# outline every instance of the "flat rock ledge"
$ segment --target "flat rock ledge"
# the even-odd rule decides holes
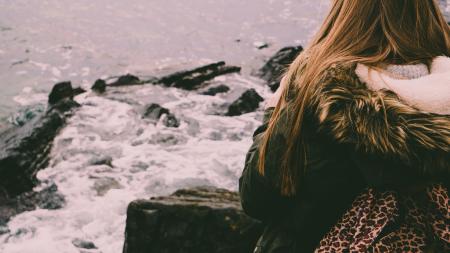
[[[241,207],[238,193],[211,187],[199,187],[179,190],[169,196],[153,198],[149,200],[135,200],[128,205],[124,248],[122,253],[141,253],[146,252],[175,253],[204,253],[227,253],[252,252],[258,238],[262,232],[262,227],[261,223],[245,215]]]

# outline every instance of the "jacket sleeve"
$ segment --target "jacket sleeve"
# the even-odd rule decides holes
[[[372,168],[365,172],[378,174],[379,178],[400,175],[401,170],[416,169],[415,175],[424,174],[435,174],[448,173],[450,168],[450,117],[446,115],[441,115],[419,111],[403,102],[394,92],[387,90],[372,91],[349,74],[344,78],[340,74],[325,78],[313,104],[319,125],[319,132],[329,136],[339,143],[349,145],[355,152],[354,157],[369,157],[383,161],[396,161],[401,169],[396,171],[392,166]],[[364,167],[363,159],[360,159],[360,164]]]
[[[275,217],[280,210],[285,210],[289,204],[289,198],[281,196],[277,181],[278,175],[278,167],[284,152],[285,142],[283,134],[275,129],[274,133],[269,141],[268,147],[266,152],[265,169],[264,176],[258,172],[259,150],[262,140],[263,135],[267,129],[269,120],[274,108],[270,107],[265,110],[262,124],[254,131],[253,138],[253,142],[246,155],[244,169],[239,180],[239,190],[242,208],[246,214],[261,221],[266,222]]]

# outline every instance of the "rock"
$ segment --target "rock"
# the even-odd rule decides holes
[[[85,90],[84,89],[80,87],[77,87],[73,89],[73,96],[75,96],[79,94],[81,94],[87,91]]]
[[[173,114],[169,113],[164,117],[162,121],[164,125],[168,127],[172,127],[176,128],[179,127],[180,123],[179,121]]]
[[[154,103],[152,103],[147,106],[143,115],[143,118],[148,118],[155,124],[156,124],[164,113],[166,116],[163,120],[163,124],[168,127],[177,127],[179,126],[179,122],[177,118],[172,114],[170,112],[168,109]]]
[[[151,119],[157,122],[163,114],[169,114],[170,112],[168,109],[161,106],[159,104],[151,103],[146,108],[143,117]]]
[[[84,240],[82,239],[77,238],[73,240],[72,239],[72,243],[75,247],[85,249],[97,249],[97,248],[93,242]]]
[[[64,126],[67,119],[71,115],[72,109],[81,106],[77,103],[69,98],[65,98],[54,104],[49,106],[46,112],[39,116],[35,117],[20,127],[14,126],[7,129],[0,133],[0,195],[12,197],[16,196],[24,192],[32,190],[36,183],[36,175],[37,171],[47,166],[48,160],[48,155],[52,146],[53,140],[61,128]]]
[[[110,167],[113,167],[112,162],[113,158],[111,156],[107,155],[103,156],[102,155],[93,158],[89,160],[89,164],[92,165],[106,165]]]
[[[257,41],[258,42],[254,42],[253,44],[255,48],[260,49],[268,48],[269,46],[269,44],[265,42]]]
[[[215,87],[212,87],[205,91],[200,94],[204,95],[215,96],[217,94],[221,93],[225,93],[229,91],[230,89],[229,87],[223,84],[220,85]]]
[[[156,82],[167,87],[174,87],[183,89],[188,90],[193,90],[200,87],[204,82],[212,79],[218,76],[230,73],[240,72],[241,68],[234,66],[227,66],[224,61],[219,62],[203,66],[192,70],[178,72],[162,77]]]
[[[153,252],[176,253],[180,252],[191,253],[229,253],[252,252],[258,238],[262,232],[262,225],[257,221],[245,215],[241,208],[238,193],[210,187],[198,187],[189,189],[178,190],[170,196],[154,198],[147,200],[135,200],[128,205],[124,248],[122,253],[136,253]]]
[[[64,98],[73,98],[73,89],[70,81],[66,81],[68,82],[64,82],[56,83],[53,87],[49,95],[48,102],[50,104],[54,104]]]
[[[118,86],[133,85],[137,85],[142,84],[142,83],[138,77],[130,74],[126,74],[126,75],[121,76],[114,82],[108,85],[113,86]]]
[[[96,80],[92,87],[90,88],[96,92],[101,93],[105,92],[106,88],[106,82],[104,80],[100,79]]]
[[[61,208],[65,205],[65,200],[64,196],[59,193],[56,184],[52,184],[37,192],[33,191],[26,192],[19,195],[15,197],[7,199],[0,197],[0,227],[8,222],[11,217],[23,212],[33,210],[37,208],[47,209],[52,210]]]
[[[93,188],[97,193],[98,196],[104,196],[109,190],[114,189],[122,189],[123,187],[116,179],[108,177],[104,177],[106,178],[98,178],[94,183]]]
[[[292,63],[299,53],[303,51],[303,48],[300,46],[293,47],[286,47],[280,50],[271,58],[268,61],[259,71],[258,76],[267,81],[269,86],[273,92],[279,87],[280,78],[283,72],[290,63]]]
[[[48,102],[50,104],[55,104],[63,99],[68,98],[73,99],[73,97],[79,94],[86,92],[85,90],[80,87],[74,88],[73,89],[70,81],[68,81],[64,82],[56,83],[53,87],[49,95]]]
[[[255,111],[259,106],[260,105],[258,104],[264,100],[254,89],[250,89],[246,91],[240,96],[240,97],[229,106],[228,111],[225,116],[236,116]]]

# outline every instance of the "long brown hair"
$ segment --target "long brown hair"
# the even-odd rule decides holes
[[[283,76],[287,84],[270,120],[260,148],[259,165],[259,172],[264,175],[265,169],[265,157],[270,137],[274,131],[276,123],[280,119],[283,108],[288,108],[289,122],[282,122],[287,126],[286,150],[280,166],[280,179],[281,195],[295,195],[302,175],[306,168],[306,147],[304,143],[304,129],[302,125],[306,107],[312,98],[310,93],[320,84],[319,79],[326,69],[335,63],[361,63],[375,67],[385,64],[394,63],[398,64],[409,63],[428,63],[436,56],[442,55],[450,56],[450,30],[435,0],[334,0],[330,11],[319,31],[310,44],[291,64]],[[286,99],[294,94],[294,99]]]

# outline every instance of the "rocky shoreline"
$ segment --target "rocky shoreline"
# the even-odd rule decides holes
[[[252,252],[255,244],[262,231],[262,225],[257,221],[245,215],[241,208],[238,193],[209,187],[198,187],[179,190],[169,196],[153,198],[149,200],[136,200],[129,204],[127,215],[126,236],[123,253],[163,252],[170,253],[187,252],[207,253],[212,252],[222,253],[231,252]]]
[[[248,252],[253,246],[261,230],[260,224],[244,215],[240,206],[237,193],[215,188],[194,188],[180,190],[167,197],[133,201],[129,204],[124,252],[140,252],[149,247],[158,252],[178,252],[176,248],[183,248],[185,252],[211,252],[211,249],[221,249],[216,252]],[[39,182],[36,177],[38,171],[48,166],[49,156],[55,138],[70,118],[82,106],[75,101],[74,97],[85,92],[82,88],[73,88],[70,82],[56,83],[49,95],[47,109],[20,125],[3,130],[0,134],[0,207],[0,235],[8,233],[7,224],[10,218],[20,213],[38,208],[51,210],[65,207],[65,197],[58,192],[57,186],[51,182]],[[94,95],[101,96],[109,89],[123,86],[138,85],[158,85],[164,87],[173,87],[207,96],[215,96],[233,91],[233,87],[222,84],[212,87],[208,81],[220,76],[232,73],[239,73],[240,67],[226,65],[225,62],[217,62],[190,70],[182,71],[160,77],[140,78],[130,74],[123,75],[111,82],[99,79],[91,87]],[[259,71],[258,76],[267,81],[272,90],[277,87],[282,69],[301,51],[301,47],[289,47],[281,50]],[[225,108],[218,116],[226,117],[237,116],[257,110],[264,99],[253,88],[244,91],[234,102],[227,104]],[[165,127],[174,128],[180,127],[180,120],[176,114],[157,103],[148,103],[141,117],[153,125],[161,122]],[[112,166],[111,161],[99,161],[95,164]],[[158,224],[155,228],[140,221],[151,221]],[[178,231],[183,228],[187,229],[182,235]],[[148,241],[148,233],[152,234],[152,240]],[[183,237],[188,230],[190,238]],[[180,244],[172,244],[173,240],[177,240]],[[239,244],[233,244],[234,241],[243,241]],[[39,191],[34,187],[39,186]],[[146,210],[158,210],[152,212]]]

